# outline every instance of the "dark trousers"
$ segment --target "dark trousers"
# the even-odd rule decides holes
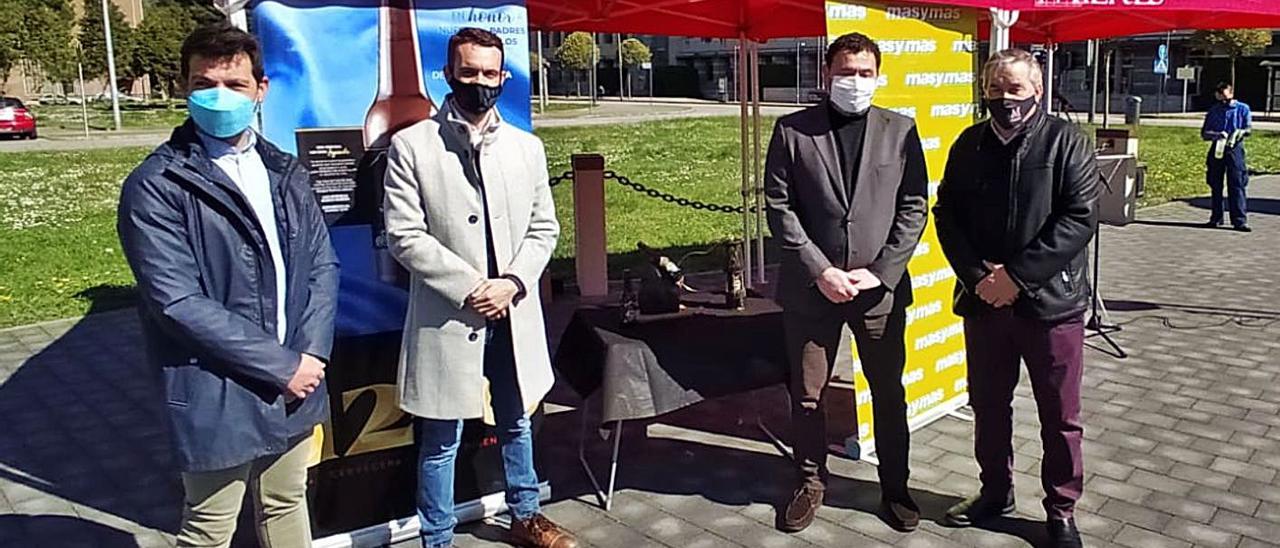
[[[909,436],[902,376],[905,364],[905,310],[898,309],[886,316],[866,317],[850,305],[834,308],[840,312],[819,316],[784,311],[784,326],[788,357],[791,369],[790,388],[795,458],[802,484],[825,486],[827,475],[826,419],[824,398],[841,342],[842,327],[847,323],[852,330],[872,394],[876,447],[880,462],[878,469],[883,495],[892,500],[905,500],[907,496]]]
[[[1027,365],[1040,420],[1043,451],[1041,478],[1046,495],[1043,504],[1049,518],[1069,518],[1083,490],[1083,468],[1081,448],[1083,428],[1080,418],[1080,393],[1083,365],[1083,315],[1065,321],[1049,322],[1019,318],[1006,308],[982,316],[965,319],[970,401],[975,415],[975,453],[979,464],[983,495],[1001,498],[1011,494],[1013,481],[1012,400],[1020,375],[1020,360]]]
[[[1222,221],[1224,208],[1224,178],[1226,183],[1226,205],[1233,226],[1242,226],[1247,224],[1247,196],[1248,174],[1246,164],[1246,154],[1243,145],[1226,151],[1222,159],[1213,158],[1212,151],[1207,160],[1207,180],[1211,193],[1211,222],[1217,223]]]

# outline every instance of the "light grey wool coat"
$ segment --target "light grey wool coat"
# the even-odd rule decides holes
[[[484,416],[488,407],[487,383],[483,373],[486,335],[486,318],[465,306],[466,297],[487,277],[486,221],[490,226],[499,274],[517,276],[528,293],[509,310],[517,375],[524,408],[530,408],[548,393],[554,381],[538,284],[556,245],[560,229],[551,195],[543,143],[534,135],[499,121],[473,141],[469,126],[447,103],[434,117],[398,132],[393,138],[387,165],[384,206],[389,249],[411,275],[410,296],[398,373],[400,408],[415,416],[433,419],[470,419]],[[487,220],[474,162],[476,154],[489,206]]]

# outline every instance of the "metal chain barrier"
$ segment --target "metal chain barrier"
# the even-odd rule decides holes
[[[604,171],[603,178],[607,180],[613,180],[624,187],[658,200],[679,206],[701,211],[705,211],[729,214],[743,214],[746,210],[741,206],[735,206],[712,204],[681,197],[654,189],[633,181],[624,175],[620,175],[613,171]],[[565,182],[573,182],[574,177],[572,171],[566,171],[562,175],[549,178],[549,186],[554,187]]]
[[[604,179],[613,179],[621,185],[635,191],[665,202],[696,210],[732,214],[744,214],[744,208],[740,206],[734,206],[710,204],[677,196],[648,187],[640,183],[634,182],[625,176],[617,174],[612,171],[604,171]]]
[[[562,183],[567,181],[572,182],[574,178],[573,171],[565,171],[562,175],[554,177],[549,177],[549,186],[554,188],[556,186]]]

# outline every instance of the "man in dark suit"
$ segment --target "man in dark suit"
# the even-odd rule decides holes
[[[912,292],[907,268],[927,221],[928,176],[921,143],[913,119],[870,105],[878,84],[881,55],[877,44],[858,32],[834,40],[825,54],[831,93],[828,101],[778,120],[766,159],[766,198],[770,230],[781,243],[783,254],[778,299],[784,310],[785,337],[791,369],[790,385],[795,458],[800,482],[779,522],[782,530],[796,533],[811,524],[822,502],[826,483],[826,424],[823,398],[840,345],[843,325],[852,329],[871,388],[882,494],[881,515],[893,527],[908,532],[918,526],[920,512],[908,493],[908,432],[904,389],[901,380],[905,362],[905,309],[911,302]]]

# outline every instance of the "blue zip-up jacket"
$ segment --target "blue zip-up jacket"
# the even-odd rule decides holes
[[[309,432],[328,416],[328,396],[325,384],[303,401],[287,405],[283,395],[305,352],[327,361],[332,345],[339,269],[323,217],[312,191],[308,173],[298,160],[260,138],[256,147],[269,174],[288,283],[285,302],[287,331],[283,344],[278,343],[274,267],[262,228],[242,192],[207,156],[193,122],[189,120],[127,177],[120,196],[117,227],[124,253],[136,279],[148,357],[161,379],[175,453],[181,470],[190,472],[223,470],[286,451],[290,439]]]

